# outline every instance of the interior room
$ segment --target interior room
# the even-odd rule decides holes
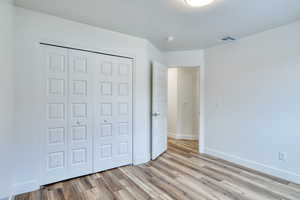
[[[200,71],[199,67],[180,67],[176,68],[169,68],[168,71],[168,149],[176,148],[183,148],[189,151],[199,152],[199,137],[200,107]]]
[[[300,0],[254,0],[250,1],[228,0],[67,0],[0,0],[0,200],[203,200],[300,200],[300,194],[300,126],[300,90]]]

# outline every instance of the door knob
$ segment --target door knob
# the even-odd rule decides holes
[[[80,121],[77,121],[76,124],[79,125],[80,125]]]
[[[152,116],[156,117],[160,115],[160,113],[158,112],[156,112],[152,114],[154,115]]]

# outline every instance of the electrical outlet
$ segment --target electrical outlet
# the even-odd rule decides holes
[[[279,152],[278,155],[278,160],[281,161],[286,161],[286,157],[287,157],[285,152]]]

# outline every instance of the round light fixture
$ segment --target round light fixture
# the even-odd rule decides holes
[[[167,39],[168,42],[170,42],[174,41],[175,38],[173,36],[169,36]]]
[[[214,2],[216,0],[185,0],[187,4],[193,7],[202,7],[210,4]]]

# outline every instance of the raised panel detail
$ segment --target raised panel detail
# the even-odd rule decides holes
[[[65,130],[62,126],[61,128],[49,128],[48,131],[48,144],[53,145],[60,145],[65,143]]]
[[[86,118],[87,116],[87,104],[85,103],[73,103],[72,106],[72,114],[73,118]]]
[[[76,73],[87,73],[87,59],[85,58],[76,58],[74,59],[73,68],[73,72]]]
[[[104,62],[101,64],[101,68],[100,73],[103,75],[112,76],[113,70],[113,64],[110,62]]]
[[[100,105],[100,111],[101,109],[100,115],[103,116],[112,116],[112,104],[110,103],[103,103],[101,104]]]
[[[87,140],[87,127],[85,126],[73,126],[72,129],[72,141],[75,142],[82,142]]]
[[[110,82],[101,82],[100,85],[100,93],[101,91],[100,95],[103,96],[112,96],[112,83]]]
[[[129,88],[128,83],[119,83],[119,96],[128,96],[129,94]]]
[[[127,76],[129,73],[129,65],[127,64],[119,64],[119,75],[123,76]]]
[[[53,54],[49,56],[49,72],[54,73],[61,73],[65,72],[65,57],[66,56],[57,54]]]
[[[105,159],[113,157],[112,156],[112,145],[110,144],[105,144],[101,145],[100,149],[101,153],[101,157],[102,159],[105,158]]]
[[[112,136],[112,132],[113,132],[112,128],[112,124],[101,124],[101,130],[100,128],[101,132],[101,135],[100,133],[101,137],[107,137]]]
[[[119,145],[119,153],[120,155],[124,155],[128,154],[128,142],[121,142]]]
[[[73,80],[73,95],[76,96],[87,96],[87,81],[85,80]]]
[[[65,83],[63,79],[48,79],[48,95],[51,96],[64,96],[64,93]]]
[[[64,168],[65,158],[64,152],[62,150],[61,152],[57,152],[49,153],[48,156],[48,169],[52,170],[55,169]]]
[[[87,149],[85,148],[80,148],[78,149],[73,149],[72,152],[72,165],[74,165],[83,164],[87,162]]]
[[[65,111],[64,104],[62,103],[49,103],[48,106],[48,119],[51,120],[64,120],[65,116]]]
[[[119,103],[118,108],[119,106],[119,114],[122,115],[128,115],[128,103]]]
[[[119,135],[128,135],[128,128],[129,130],[128,123],[126,122],[123,122],[119,123]]]

